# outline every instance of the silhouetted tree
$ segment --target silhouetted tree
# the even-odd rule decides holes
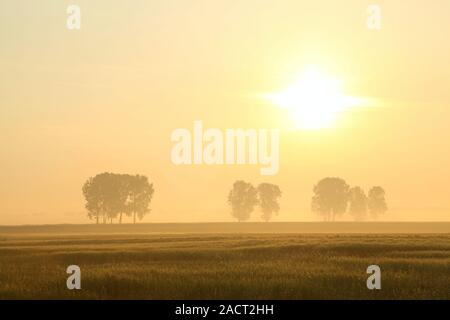
[[[365,221],[367,218],[367,198],[363,189],[357,186],[349,189],[349,213],[355,221]]]
[[[105,172],[88,179],[83,187],[83,193],[86,200],[86,204],[85,206],[88,211],[88,216],[91,218],[95,218],[98,224],[100,216],[105,224],[109,220],[113,219],[117,212],[120,200],[118,194],[117,185],[117,176],[111,173]]]
[[[134,177],[128,174],[120,174],[117,183],[116,187],[118,188],[120,202],[117,207],[118,211],[119,223],[123,223],[122,222],[123,213],[127,215],[128,211],[128,204],[130,192],[131,184],[133,178]]]
[[[87,209],[88,213],[88,217],[91,219],[95,219],[97,224],[99,224],[99,220],[103,213],[102,210],[102,199],[100,185],[96,180],[97,179],[90,177],[85,183],[82,188],[83,194],[86,200],[85,208]]]
[[[97,175],[88,179],[83,186],[82,190],[86,201],[85,206],[88,212],[88,218],[95,219],[98,224],[101,217],[104,223],[110,220],[110,223],[119,216],[119,222],[122,222],[122,214],[133,215],[135,223],[137,215],[140,220],[144,215],[150,211],[149,207],[154,191],[153,184],[149,184],[147,177],[138,175],[134,176],[123,174],[117,174],[105,172]]]
[[[110,174],[106,176],[103,187],[106,199],[105,198],[107,216],[111,224],[115,218],[116,219],[119,215],[124,209],[124,204],[127,198],[126,186],[123,181],[126,179],[126,175],[110,173]]]
[[[257,192],[256,188],[252,186],[252,184],[239,180],[234,183],[232,189],[229,193],[228,198],[228,202],[232,209],[232,213],[233,217],[237,218],[239,222],[248,220],[252,211],[253,211],[254,207],[258,202],[257,196]]]
[[[267,222],[271,219],[273,213],[278,214],[280,208],[277,199],[281,197],[282,193],[278,185],[271,184],[267,183],[262,183],[257,187],[258,195],[259,205],[263,214],[262,219]]]
[[[150,212],[149,206],[153,196],[154,192],[153,184],[150,184],[146,176],[137,175],[135,176],[128,176],[128,188],[129,192],[126,204],[126,213],[133,216],[133,223],[136,223],[136,217],[138,217],[140,221],[146,214]]]
[[[385,198],[385,192],[383,188],[379,186],[375,186],[370,189],[368,195],[368,205],[369,211],[371,215],[374,220],[377,220],[380,214],[384,214],[387,210],[387,206]]]
[[[347,207],[349,187],[343,179],[332,177],[321,179],[313,190],[314,194],[311,207],[313,212],[323,216],[325,221],[335,221],[335,216],[345,213]]]

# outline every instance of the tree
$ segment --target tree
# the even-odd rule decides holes
[[[349,186],[342,178],[329,177],[321,180],[313,189],[314,195],[312,199],[312,206],[311,204],[312,211],[324,217],[324,221],[335,221],[336,216],[344,214],[347,208]]]
[[[136,217],[138,217],[140,221],[146,214],[150,212],[149,206],[153,196],[154,192],[153,184],[150,184],[146,176],[138,175],[133,176],[128,176],[128,196],[126,206],[126,211],[127,215],[133,216],[133,223],[136,224]]]
[[[95,219],[97,224],[99,224],[99,219],[102,214],[102,206],[100,190],[99,185],[94,178],[90,177],[85,183],[82,188],[83,194],[86,200],[85,208],[87,209],[88,213],[88,217],[91,219]]]
[[[124,181],[127,175],[110,173],[111,174],[107,175],[103,185],[104,194],[105,198],[105,210],[110,223],[113,223],[113,220],[119,217],[119,216],[124,209],[124,205],[127,198],[126,185]]]
[[[383,214],[388,210],[385,198],[385,192],[383,188],[379,186],[375,186],[370,189],[368,195],[368,208],[370,213],[374,220],[377,220],[379,215]]]
[[[252,184],[239,180],[234,183],[232,189],[229,193],[228,198],[228,202],[232,209],[232,213],[233,217],[237,218],[239,222],[248,220],[252,211],[253,211],[254,207],[258,202],[257,196],[257,192],[256,188],[252,186]]]
[[[277,199],[281,197],[282,193],[278,185],[271,184],[267,183],[262,183],[257,187],[258,195],[259,205],[263,214],[262,219],[267,222],[271,219],[273,213],[278,214],[280,208]]]
[[[112,221],[118,209],[118,204],[116,188],[116,175],[106,172],[97,175],[88,179],[83,186],[83,192],[86,202],[85,206],[88,211],[88,218],[95,219],[98,224],[101,217],[104,224],[109,219]]]
[[[367,218],[367,197],[363,189],[357,186],[349,189],[349,213],[355,221],[365,221]]]
[[[97,225],[101,217],[104,224],[109,220],[111,224],[118,217],[121,224],[123,213],[134,217],[134,223],[136,220],[136,214],[140,220],[150,211],[149,207],[154,191],[153,184],[149,184],[147,177],[138,175],[134,176],[126,174],[117,174],[105,172],[90,178],[84,184],[82,189],[86,202],[85,206],[88,212],[88,218],[96,220]]]
[[[131,175],[127,174],[118,175],[119,178],[116,185],[116,188],[118,188],[118,193],[119,203],[117,207],[118,211],[119,222],[121,225],[122,221],[123,214],[127,215],[128,209],[127,204],[128,206],[128,202],[130,191],[131,182],[133,177]]]

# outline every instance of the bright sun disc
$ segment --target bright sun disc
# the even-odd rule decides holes
[[[312,130],[330,127],[334,122],[338,114],[351,107],[360,104],[360,99],[345,95],[342,91],[341,84],[339,80],[324,73],[317,69],[311,68],[302,75],[297,82],[282,91],[269,94],[268,97],[273,103],[283,108],[287,108],[296,126],[301,129],[307,129]]]

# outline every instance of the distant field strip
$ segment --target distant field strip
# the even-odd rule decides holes
[[[377,233],[375,234],[386,233],[450,233],[450,222],[331,222],[272,222],[268,223],[254,222],[237,223],[233,222],[226,223],[219,222],[215,223],[151,223],[129,224],[108,224],[71,225],[7,226],[0,226],[0,236],[8,234],[18,235],[29,234],[60,234],[64,235],[71,234],[110,234],[114,233],[131,234],[159,234],[163,233],[178,234],[207,233],[211,234],[224,233],[343,233]]]

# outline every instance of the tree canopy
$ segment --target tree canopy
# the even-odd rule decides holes
[[[371,215],[374,220],[378,219],[379,215],[384,214],[387,210],[387,206],[385,198],[385,191],[382,187],[378,186],[374,186],[369,190],[368,197],[368,208]]]
[[[271,219],[273,213],[278,214],[280,207],[278,201],[282,194],[282,193],[278,185],[267,183],[262,183],[257,186],[258,196],[258,202],[262,212],[262,219],[267,222]]]
[[[321,215],[322,215],[325,221],[335,221],[336,216],[344,214],[346,212],[348,200],[349,185],[343,179],[334,177],[329,177],[321,180],[319,182],[313,189],[314,193],[312,200],[312,211]]]
[[[237,180],[233,185],[233,187],[228,196],[228,202],[232,209],[232,214],[239,222],[248,220],[250,217],[250,215],[258,201],[257,194],[257,189],[250,183],[241,180]]]
[[[387,207],[385,197],[385,191],[379,186],[371,188],[367,196],[362,188],[358,186],[350,188],[348,184],[343,179],[335,177],[328,177],[319,181],[313,190],[314,194],[312,198],[311,207],[312,211],[322,216],[325,221],[335,221],[336,217],[342,215],[348,210],[349,215],[356,221],[364,221],[368,219],[368,210],[375,221],[379,215],[387,212]]]
[[[365,221],[367,218],[367,197],[364,191],[361,187],[357,186],[353,187],[349,190],[349,213],[355,221]]]
[[[85,207],[88,212],[89,219],[95,219],[97,224],[101,219],[103,223],[119,218],[121,224],[123,213],[127,216],[133,216],[134,224],[136,221],[136,217],[141,220],[150,210],[149,207],[154,191],[153,184],[150,184],[146,176],[139,175],[117,174],[105,172],[89,178],[82,187],[82,191],[86,201]]]

